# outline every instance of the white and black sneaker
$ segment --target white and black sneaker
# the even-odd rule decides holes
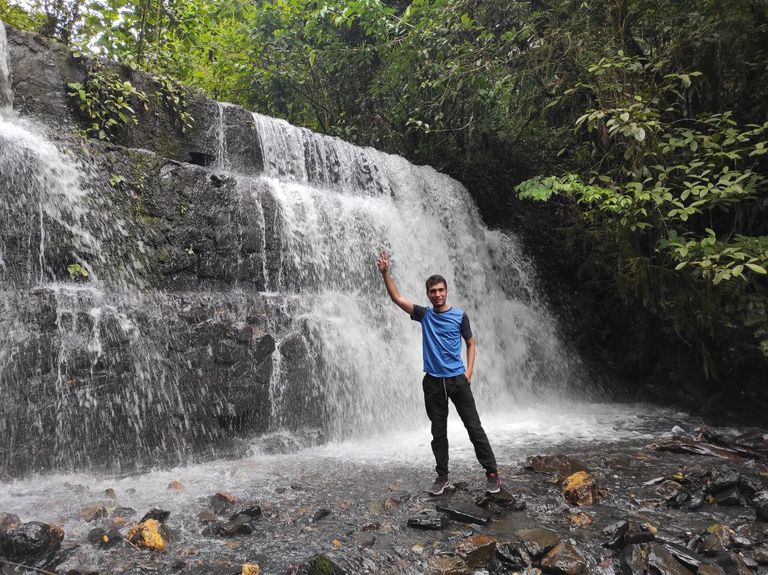
[[[445,477],[437,476],[433,482],[426,490],[429,494],[437,496],[438,495],[442,495],[446,489],[450,487],[449,480]]]
[[[502,484],[502,482],[497,473],[493,472],[486,474],[486,492],[490,494],[495,494],[500,492]]]

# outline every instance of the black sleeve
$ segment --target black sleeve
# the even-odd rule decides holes
[[[461,325],[461,334],[464,339],[467,340],[473,337],[469,319],[466,313],[463,314]]]
[[[410,316],[412,320],[420,322],[426,314],[427,308],[418,305],[414,305],[412,314]]]

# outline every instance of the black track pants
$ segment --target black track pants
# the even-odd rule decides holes
[[[464,375],[445,378],[434,377],[428,374],[423,378],[423,386],[426,410],[431,423],[432,440],[431,445],[436,461],[436,471],[439,477],[447,477],[449,456],[447,432],[448,398],[452,401],[467,431],[474,448],[478,460],[487,473],[497,472],[496,460],[478,415],[470,384]]]

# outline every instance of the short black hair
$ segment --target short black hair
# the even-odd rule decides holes
[[[429,291],[429,288],[440,283],[443,283],[447,290],[447,281],[443,276],[435,274],[426,279],[426,290]]]

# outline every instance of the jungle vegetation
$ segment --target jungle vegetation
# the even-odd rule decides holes
[[[436,167],[463,181],[478,198],[488,197],[498,220],[534,211],[538,224],[520,223],[537,242],[556,250],[573,286],[592,301],[627,317],[643,313],[646,332],[613,330],[601,337],[632,337],[655,341],[643,362],[646,375],[664,369],[672,381],[692,382],[714,391],[764,387],[768,353],[768,8],[766,0],[218,0],[0,0],[0,20],[65,42],[74,51],[96,53],[200,89],[213,98],[234,103],[364,145],[372,145]]]

